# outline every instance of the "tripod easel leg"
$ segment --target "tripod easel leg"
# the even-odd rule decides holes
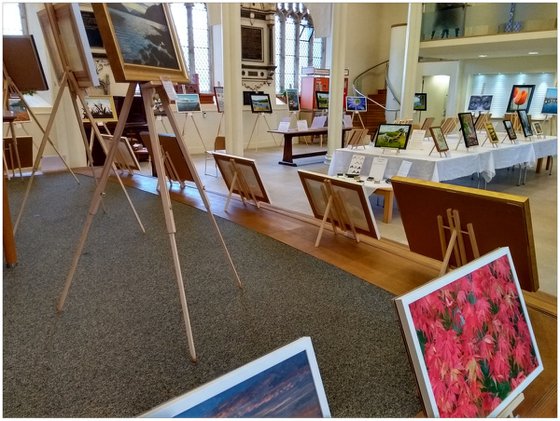
[[[261,114],[258,114],[252,129],[250,137],[246,147],[246,149],[249,149],[249,146],[253,138],[254,133],[259,121],[260,115]],[[259,150],[258,149],[258,144],[255,148],[255,151]]]

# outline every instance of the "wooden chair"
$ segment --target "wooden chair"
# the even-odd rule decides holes
[[[226,145],[225,136],[216,136],[214,143],[214,147],[212,151],[206,151],[205,162],[205,169],[204,171],[205,175],[209,175],[217,177],[219,176],[217,165],[214,159],[213,160],[212,152],[226,152]],[[207,171],[207,166],[208,160],[214,161],[215,172],[212,174]]]

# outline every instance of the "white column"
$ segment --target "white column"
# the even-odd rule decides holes
[[[398,110],[396,111],[385,111],[385,117],[387,122],[391,122],[399,118],[400,114],[402,99],[403,73],[405,56],[407,25],[403,23],[392,25],[390,37],[390,46],[388,76],[388,85],[386,101],[386,106],[387,110]]]
[[[406,35],[406,46],[404,58],[403,74],[402,79],[403,81],[401,95],[401,119],[413,119],[413,108],[414,94],[416,91],[416,76],[418,67],[419,47],[421,34],[422,14],[422,3],[409,3],[408,20]]]
[[[343,113],[344,73],[346,58],[345,49],[346,45],[347,23],[347,3],[334,3],[332,10],[332,28],[331,32],[332,42],[332,49],[330,67],[329,98],[328,127],[328,144],[327,161],[331,158],[337,148],[341,148],[342,132],[343,125],[342,118]]]
[[[226,139],[226,148],[228,152],[239,156],[243,156],[243,147],[244,143],[243,134],[243,117],[242,112],[243,108],[241,82],[241,29],[240,3],[221,3],[222,17],[222,29],[224,93],[224,106],[225,110],[224,117],[224,131]]]

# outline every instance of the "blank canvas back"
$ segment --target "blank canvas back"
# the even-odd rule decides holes
[[[33,37],[32,35],[24,36],[5,36],[3,38],[3,61],[9,75],[12,79],[16,86],[21,91],[44,91],[49,89],[37,51]]]

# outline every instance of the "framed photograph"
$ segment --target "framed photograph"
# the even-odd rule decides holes
[[[367,99],[362,96],[346,96],[345,106],[346,112],[367,112]]]
[[[465,113],[458,113],[459,122],[464,141],[467,148],[479,145],[475,127],[472,114],[469,112]]]
[[[94,86],[99,86],[99,81],[95,65],[78,3],[45,3],[45,9],[38,11],[38,17],[49,53],[58,76],[62,73],[61,69],[57,66],[67,64],[77,80],[78,84],[81,88],[88,88]],[[56,18],[56,28],[52,28],[49,13]],[[60,39],[61,51],[59,52],[55,39],[58,35]],[[56,57],[60,57],[58,61]]]
[[[286,89],[285,92],[288,109],[290,111],[299,111],[300,109],[299,94],[297,90],[295,89]]]
[[[91,49],[92,55],[95,57],[106,57],[106,52],[104,48],[103,43],[99,29],[96,21],[95,16],[92,10],[86,10],[80,9],[80,11],[86,34],[89,45]]]
[[[398,205],[405,233],[411,251],[441,261],[443,256],[438,227],[437,218],[439,214],[446,219],[447,209],[454,209],[459,212],[463,231],[467,229],[466,224],[472,222],[480,254],[488,253],[504,245],[509,245],[521,286],[525,291],[536,291],[540,288],[529,200],[527,197],[473,188],[395,176],[390,179]],[[465,249],[467,261],[475,260],[472,251],[468,245]],[[457,268],[457,262],[453,255],[450,264]]]
[[[446,152],[450,149],[446,141],[445,136],[441,128],[442,127],[430,127],[429,129],[437,151],[440,152]]]
[[[526,110],[517,110],[518,117],[525,137],[528,137],[533,136],[533,132],[531,126],[528,114],[527,114]]]
[[[542,109],[541,113],[546,114],[557,114],[557,87],[549,87],[546,91]]]
[[[508,119],[504,119],[506,120],[503,120],[503,124],[509,139],[512,141],[516,140],[517,138],[516,132],[515,132],[512,121]]]
[[[491,143],[495,144],[499,143],[499,139],[495,130],[494,125],[490,122],[489,121],[485,123],[484,128],[487,134],[488,138]]]
[[[272,108],[269,94],[253,94],[250,96],[251,104],[251,109],[252,113],[272,113]]]
[[[257,201],[267,203],[271,203],[259,173],[257,169],[255,160],[227,154],[223,153],[213,152],[212,154],[229,191],[232,187],[236,170],[241,173],[250,191]],[[239,188],[237,183],[232,192],[241,195],[243,193]]]
[[[161,405],[142,415],[142,417],[157,418],[309,418],[330,417],[330,411],[310,337],[303,337],[291,343],[212,381],[188,393]]]
[[[394,299],[412,362],[428,417],[474,418],[497,417],[543,370],[543,365],[512,259],[508,248],[500,248],[406,294]]]
[[[316,99],[317,109],[321,110],[325,110],[329,108],[329,92],[327,91],[316,91],[315,96],[316,94]]]
[[[380,148],[387,148],[406,149],[406,148],[411,131],[412,125],[408,124],[381,124],[378,129],[374,141],[374,146]]]
[[[338,195],[344,204],[349,217],[354,225],[357,232],[374,238],[379,239],[380,235],[373,214],[370,203],[363,184],[350,180],[346,180],[317,173],[307,171],[297,170],[315,218],[323,220],[326,211],[328,200],[325,184],[325,180],[329,180],[334,193]],[[342,229],[346,230],[347,227],[339,221],[332,218],[333,213],[330,213],[329,222],[333,222]]]
[[[493,97],[493,95],[471,95],[470,97],[469,104],[467,110],[470,111],[490,111],[491,106]]]
[[[186,113],[190,112],[201,111],[200,99],[199,94],[176,94],[176,107],[178,113]]]
[[[168,4],[164,3],[91,3],[94,13],[116,82],[135,82],[158,81],[163,78],[179,83],[190,83],[183,56],[171,17]]]
[[[15,118],[14,123],[23,123],[30,122],[31,120],[29,113],[22,100],[18,97],[19,98],[8,98],[8,111],[15,112]]]
[[[44,91],[49,89],[47,81],[43,70],[34,39],[32,35],[3,35],[3,62],[7,72],[15,85],[21,91]]]
[[[426,111],[427,109],[427,94],[425,93],[415,93],[414,96],[413,110],[418,111]]]
[[[507,107],[506,112],[514,112],[518,110],[529,110],[531,102],[535,87],[535,85],[513,85]]]
[[[127,138],[122,136],[118,144],[114,162],[118,169],[132,171],[134,170],[141,171],[140,165]],[[108,135],[102,134],[101,136],[104,150],[107,152],[109,151],[113,142],[113,135]]]
[[[99,122],[114,122],[118,120],[115,103],[112,96],[86,96],[85,101],[89,111],[92,115],[95,120]],[[86,114],[84,109],[82,108],[82,121],[88,121]]]
[[[216,86],[213,88],[216,102],[217,110],[219,112],[223,113],[225,108],[224,99],[224,87],[222,86]]]
[[[537,136],[541,136],[543,135],[543,131],[542,126],[540,122],[533,122],[532,125],[533,131]]]

